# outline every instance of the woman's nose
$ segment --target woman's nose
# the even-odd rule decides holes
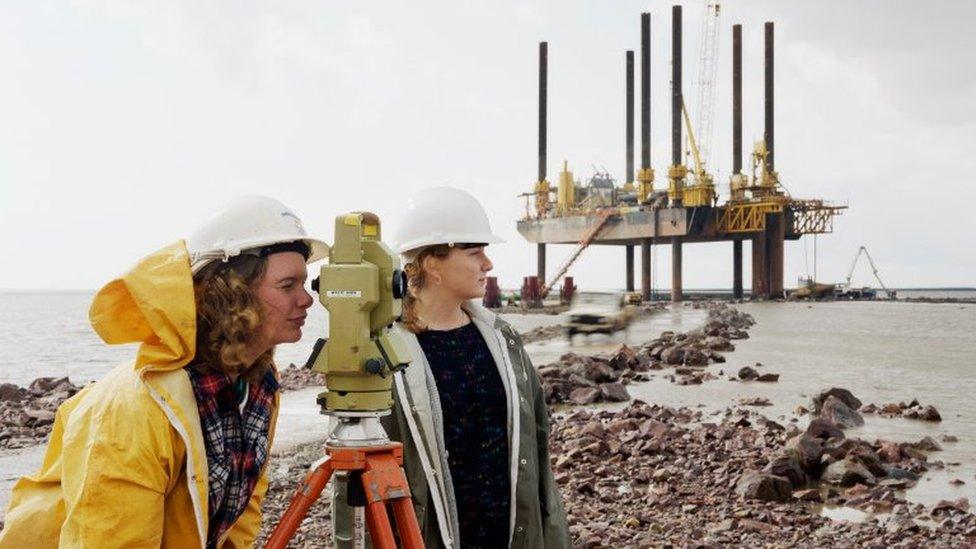
[[[300,307],[303,309],[308,309],[314,302],[314,300],[310,293],[305,289],[303,287],[302,291],[303,297],[300,303]]]

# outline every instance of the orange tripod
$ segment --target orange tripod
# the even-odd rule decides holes
[[[360,477],[365,494],[365,505],[366,523],[373,545],[379,549],[395,549],[396,543],[387,510],[388,502],[392,507],[402,545],[406,549],[422,549],[424,545],[412,503],[408,484],[402,468],[402,443],[389,442],[381,445],[363,446],[326,446],[326,457],[315,464],[296,493],[266,545],[267,549],[284,549],[335,471],[345,471],[350,473],[350,486],[354,478]]]

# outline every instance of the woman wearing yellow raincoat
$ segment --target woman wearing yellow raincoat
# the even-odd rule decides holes
[[[83,390],[60,406],[41,469],[15,484],[0,539],[0,548],[52,547],[251,547],[260,527],[260,503],[267,489],[266,469],[278,406],[277,379],[271,356],[276,344],[297,341],[312,297],[305,291],[306,263],[323,258],[329,249],[323,242],[308,238],[298,218],[281,203],[266,197],[246,197],[234,201],[215,214],[186,242],[180,241],[142,259],[130,272],[106,285],[97,293],[90,310],[91,325],[107,344],[141,343],[135,361],[118,366],[101,380]]]

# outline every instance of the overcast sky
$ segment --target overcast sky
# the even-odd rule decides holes
[[[530,190],[536,175],[537,42],[549,40],[549,180],[555,181],[563,158],[581,178],[603,166],[620,180],[624,167],[624,50],[639,50],[640,11],[652,12],[652,158],[661,186],[670,156],[668,101],[671,3],[626,1],[356,2],[126,2],[33,0],[0,3],[0,243],[3,253],[0,288],[97,288],[147,253],[185,235],[206,213],[237,194],[268,194],[293,207],[313,234],[331,241],[334,215],[354,209],[380,213],[387,230],[395,226],[406,196],[424,187],[447,184],[467,189],[484,202],[496,230],[509,241],[490,249],[502,286],[513,287],[535,270],[535,249],[515,232],[515,219],[525,211],[519,193]],[[726,193],[731,161],[731,24],[744,24],[744,139],[747,151],[762,134],[762,23],[776,21],[776,164],[783,183],[795,197],[820,197],[851,206],[835,223],[835,233],[818,238],[820,280],[841,281],[859,244],[868,246],[889,286],[976,286],[973,234],[976,229],[976,39],[971,31],[976,5],[970,2],[879,2],[725,2],[722,10],[713,152],[721,192]],[[685,245],[684,288],[730,287],[731,244]],[[572,272],[581,288],[618,288],[624,281],[624,250],[610,247],[588,250]],[[703,2],[684,2],[686,97],[693,103]],[[786,286],[813,268],[813,239],[787,243]],[[656,287],[669,287],[669,246],[656,250]],[[550,247],[550,273],[572,247]],[[855,284],[872,283],[865,265],[855,273]]]

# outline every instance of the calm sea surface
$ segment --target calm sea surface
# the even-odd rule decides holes
[[[40,376],[69,376],[74,383],[96,380],[117,364],[133,359],[137,349],[136,345],[107,346],[92,329],[88,319],[88,311],[94,292],[52,292],[38,293],[16,292],[0,293],[0,383],[9,382],[24,386]],[[279,346],[275,355],[279,365],[286,366],[290,363],[304,364],[311,350],[315,337],[325,337],[327,329],[327,314],[321,306],[312,306],[304,330],[305,337],[298,343]]]

